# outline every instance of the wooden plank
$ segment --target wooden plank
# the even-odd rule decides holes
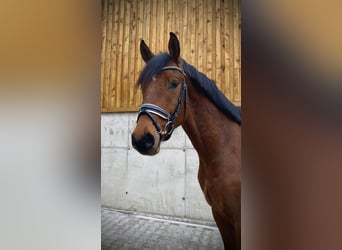
[[[139,69],[137,66],[137,59],[140,54],[138,50],[138,46],[140,41],[141,34],[139,34],[140,19],[139,14],[140,4],[140,0],[138,0],[133,2],[133,9],[134,15],[133,19],[134,25],[134,30],[132,31],[131,42],[130,49],[131,47],[131,55],[130,53],[131,59],[131,67],[132,65],[130,80],[130,103],[131,107],[135,107],[136,105],[136,98],[137,98],[135,85],[137,77],[137,73]]]
[[[129,40],[131,28],[130,25],[130,20],[131,2],[129,1],[124,1],[124,7],[123,38],[123,47],[122,68],[121,89],[121,101],[119,105],[121,107],[125,107],[129,106],[129,99],[128,95],[129,91],[128,89],[129,85],[128,81],[129,75],[129,51],[130,53],[129,44]]]
[[[170,30],[179,36],[179,17],[180,19],[179,12],[179,2],[178,0],[174,0],[173,2],[173,6],[172,15],[173,16],[172,21],[172,28],[171,26],[172,30]]]
[[[196,55],[197,53],[197,59],[198,60],[194,61],[194,66],[196,66],[199,71],[204,73],[205,75],[206,73],[203,66],[204,64],[203,50],[204,50],[206,46],[205,47],[206,42],[204,32],[205,34],[205,27],[206,19],[204,13],[204,8],[205,8],[204,4],[204,0],[199,0],[198,5],[199,3],[199,16],[198,14],[199,20],[199,25],[196,42],[197,48]]]
[[[221,33],[222,29],[221,24],[221,12],[222,14],[221,7],[221,2],[220,0],[216,0],[215,7],[215,13],[214,11],[215,19],[215,29],[214,27],[215,35],[215,59],[214,63],[215,63],[214,67],[215,71],[215,80],[217,85],[219,89],[223,90],[222,72],[223,72],[221,58],[222,45],[221,42]]]
[[[231,84],[230,73],[230,69],[231,65],[230,64],[230,31],[230,9],[229,2],[231,1],[225,1],[224,4],[224,45],[225,49],[224,56],[224,62],[225,66],[224,79],[225,84],[224,85],[224,92],[229,99],[230,97],[230,88]]]
[[[206,57],[205,55],[206,61],[206,73],[209,78],[213,79],[214,75],[213,74],[214,71],[213,66],[213,30],[212,24],[213,26],[212,9],[212,5],[213,1],[211,0],[206,0],[207,11],[207,15],[206,32],[207,40]]]
[[[231,36],[230,37],[230,45],[229,49],[230,57],[230,68],[229,66],[230,72],[230,86],[231,84],[229,95],[229,99],[233,99],[234,97],[234,84],[235,86],[234,77],[234,30],[233,32],[234,25],[233,21],[234,9],[234,0],[232,0],[231,2],[230,0],[230,5],[229,28]]]
[[[180,23],[180,35],[179,39],[181,46],[181,56],[185,57],[185,58],[189,57],[189,48],[188,29],[187,25],[188,27],[187,5],[187,1],[185,0],[180,0],[180,16],[181,14]]]
[[[101,58],[101,112],[107,111],[106,110],[107,106],[105,104],[105,89],[103,85],[105,76],[105,66],[106,62],[105,58],[106,50],[107,28],[108,27],[107,25],[108,17],[107,19],[108,11],[108,0],[104,0],[103,2],[102,17],[102,39]]]
[[[241,14],[240,1],[236,0],[234,2],[233,30],[234,34],[234,67],[235,73],[234,90],[235,90],[233,100],[241,104],[241,28]]]
[[[138,15],[137,24],[137,34],[135,46],[135,56],[134,54],[135,62],[135,74],[134,85],[139,75],[142,70],[143,64],[142,65],[143,60],[141,58],[140,51],[140,47],[139,49],[141,39],[143,39],[143,35],[144,15],[144,0],[139,0],[138,2],[138,6],[137,17]],[[138,89],[134,89],[135,99],[135,105],[133,106],[137,107],[140,106],[141,102],[142,102],[141,91],[138,91]]]
[[[148,44],[151,50],[156,54],[159,52],[156,43],[157,45],[156,38],[156,31],[157,21],[156,16],[157,18],[156,9],[156,0],[151,0],[151,20],[149,28],[149,42]]]
[[[144,31],[143,35],[144,35],[143,39],[144,39],[148,46],[151,46],[150,41],[151,41],[150,32],[151,22],[151,0],[146,0],[146,4],[144,6],[144,12],[145,24],[147,24],[142,27],[144,27],[143,31]],[[152,49],[151,47],[149,48]]]
[[[123,27],[124,21],[124,17],[125,1],[119,1],[120,5],[119,14],[118,28],[119,26],[117,37],[118,35],[118,50],[119,50],[117,54],[117,63],[115,66],[117,71],[116,80],[116,94],[117,92],[115,107],[120,107],[121,101],[121,87],[123,71],[122,64],[123,66],[123,58],[122,54],[123,54],[124,33],[124,25]]]
[[[234,68],[240,68],[240,46],[241,48],[240,41],[241,41],[240,34],[240,25],[241,21],[240,16],[240,7],[239,2],[238,0],[234,0],[233,3],[233,24],[234,44]]]
[[[155,16],[154,15],[155,26],[156,24],[155,29],[154,38],[157,50],[156,49],[156,53],[158,53],[165,49],[161,47],[161,27],[161,22],[162,14],[160,10],[160,2],[162,1],[155,0],[154,6],[154,10]]]
[[[216,29],[215,31],[216,26],[215,19],[215,0],[211,0],[213,1],[208,1],[209,9],[208,18],[209,22],[207,23],[208,27],[208,37],[210,38],[209,41],[208,48],[210,51],[208,54],[209,59],[210,63],[208,66],[210,67],[211,73],[210,78],[214,80],[215,80],[216,73],[215,60],[216,45],[215,41],[216,35],[215,37]]]
[[[168,37],[169,32],[174,31],[174,28],[173,23],[174,25],[173,17],[174,19],[173,10],[173,0],[168,0],[167,3],[167,13],[166,26],[166,30],[167,34],[168,35],[164,36],[164,41],[167,46],[167,42],[169,37],[169,35]],[[168,47],[166,46],[165,46],[166,49]]]
[[[136,39],[137,21],[137,6],[138,2],[136,1],[132,1],[130,11],[130,18],[129,25],[130,29],[129,44],[129,49],[130,53],[128,55],[129,66],[128,83],[128,90],[127,88],[128,96],[128,104],[126,104],[130,107],[135,106],[133,105],[134,101],[134,84],[135,80],[134,76],[135,72],[135,68],[134,57],[136,53],[135,49],[136,49],[135,43],[136,45],[137,41]]]
[[[210,75],[208,69],[208,45],[209,41],[208,34],[207,29],[208,31],[208,24],[207,26],[208,20],[208,0],[204,0],[204,18],[203,31],[202,35],[204,38],[205,43],[204,44],[203,49],[202,47],[203,58],[202,60],[204,73],[210,78]]]
[[[240,84],[239,84],[241,81],[241,73],[240,69],[234,69],[234,89],[233,87],[234,94],[232,99],[231,100],[237,105],[241,106],[240,89]]]
[[[228,65],[225,64],[225,55],[226,51],[225,40],[225,32],[226,34],[225,25],[225,14],[224,10],[225,6],[225,2],[223,1],[220,6],[221,10],[220,8],[220,29],[221,49],[221,66],[222,70],[221,75],[221,91],[228,97],[225,90],[226,87],[225,87],[228,82],[225,75],[227,70],[228,70]]]
[[[110,0],[108,3],[109,4],[108,8],[108,12],[107,16],[108,20],[107,25],[107,32],[106,51],[105,55],[106,54],[105,58],[106,62],[105,66],[104,93],[104,97],[103,95],[104,100],[104,104],[107,110],[109,107],[110,86],[110,74],[111,64],[110,55],[111,45],[112,27],[113,7],[113,1]]]
[[[110,78],[109,76],[110,82],[110,91],[108,108],[115,107],[115,101],[116,99],[118,94],[116,90],[117,90],[116,76],[117,72],[115,65],[117,65],[117,54],[119,54],[117,33],[119,29],[118,23],[119,15],[119,11],[120,7],[117,1],[113,1],[113,22],[111,42],[111,62],[110,60],[111,65]]]
[[[240,102],[241,98],[241,42],[240,23],[241,25],[240,6],[240,1],[236,0],[234,0],[234,4],[233,9],[234,9],[233,20],[234,43],[234,95],[233,100],[237,102]]]
[[[189,57],[186,58],[187,61],[191,64],[193,64],[195,60],[196,52],[196,46],[197,46],[196,42],[197,38],[196,40],[198,29],[198,2],[196,1],[190,1],[190,4],[188,9],[189,31],[189,43],[188,43],[190,46]]]
[[[165,15],[165,1],[158,1],[157,11],[158,11],[157,17],[158,25],[158,45],[160,49],[164,51],[167,47],[164,43],[165,39],[163,38],[166,36],[167,32],[166,33],[164,29]]]

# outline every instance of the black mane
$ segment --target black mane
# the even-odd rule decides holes
[[[171,57],[166,53],[162,53],[158,55],[153,57],[148,61],[140,75],[137,81],[137,85],[141,84],[145,84],[151,81],[154,75],[158,75],[163,67],[167,66],[170,61],[171,61]]]
[[[183,67],[185,72],[195,84],[193,85],[204,93],[207,97],[219,110],[239,124],[241,124],[241,108],[237,107],[230,101],[226,97],[217,87],[214,81],[210,79],[202,73],[196,70],[192,65],[188,64],[183,59]]]
[[[183,67],[185,72],[190,79],[194,82],[194,86],[204,93],[205,95],[219,110],[239,124],[241,124],[241,109],[228,100],[225,96],[217,87],[214,81],[205,76],[203,73],[197,71],[192,65],[188,64],[183,59]],[[161,72],[162,68],[168,65],[172,58],[166,53],[162,53],[151,58],[147,63],[140,75],[137,81],[136,85],[145,84],[151,81],[153,76],[157,75]]]

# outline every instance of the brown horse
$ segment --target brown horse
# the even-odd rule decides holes
[[[139,152],[146,155],[156,155],[159,151],[161,142],[169,139],[175,128],[181,125],[189,137],[199,156],[199,163],[198,180],[207,201],[212,209],[213,216],[221,234],[226,249],[240,249],[241,242],[241,126],[240,109],[234,106],[217,88],[214,82],[180,58],[180,47],[178,39],[174,33],[170,33],[169,47],[169,53],[163,53],[155,56],[142,39],[140,49],[143,60],[147,63],[137,82],[141,86],[143,97],[143,104],[139,112],[136,127],[132,134],[132,145]]]

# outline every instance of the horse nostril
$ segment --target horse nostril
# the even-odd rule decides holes
[[[137,140],[133,134],[132,137],[132,146],[141,153],[148,153],[149,151],[153,146],[155,141],[153,135],[149,133],[146,133],[141,139]]]
[[[146,133],[142,139],[142,142],[146,150],[148,150],[152,148],[154,144],[154,137],[149,133],[147,133],[147,135]]]

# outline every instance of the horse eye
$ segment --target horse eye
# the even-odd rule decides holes
[[[173,89],[177,87],[179,83],[177,81],[173,81],[169,83],[168,86],[169,89]]]

